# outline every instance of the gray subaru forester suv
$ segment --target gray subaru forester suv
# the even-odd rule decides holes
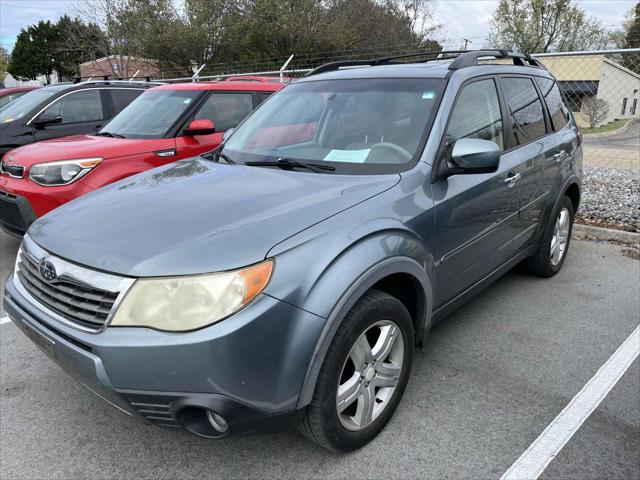
[[[279,429],[296,423],[304,434],[322,446],[339,451],[358,449],[378,434],[396,410],[410,375],[414,347],[422,345],[431,326],[519,263],[534,274],[549,277],[559,272],[565,260],[581,186],[581,136],[552,75],[537,61],[527,55],[498,51],[473,51],[328,64],[284,88],[249,116],[216,151],[134,176],[80,198],[37,220],[28,231],[6,287],[4,307],[17,326],[56,362],[89,389],[126,414],[166,428],[181,428],[206,437]]]

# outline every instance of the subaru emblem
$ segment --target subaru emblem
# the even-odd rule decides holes
[[[43,259],[39,266],[39,271],[42,278],[49,282],[54,281],[57,277],[57,273],[54,265],[50,261]]]

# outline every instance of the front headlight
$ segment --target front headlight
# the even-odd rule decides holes
[[[44,186],[56,186],[69,184],[81,178],[85,175],[92,169],[102,162],[103,158],[89,158],[85,159],[60,161],[36,164],[29,168],[29,178],[33,181]]]
[[[194,276],[139,279],[132,286],[117,309],[110,326],[148,327],[168,331],[185,331],[197,329],[217,322],[238,311],[254,299],[266,286],[271,276],[274,264],[270,259],[261,263],[236,271]]]

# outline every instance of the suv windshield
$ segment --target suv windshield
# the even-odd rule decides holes
[[[0,123],[8,123],[23,117],[39,106],[40,103],[57,93],[57,90],[34,90],[23,95],[0,109]]]
[[[183,114],[202,92],[198,91],[172,90],[159,90],[157,91],[148,91],[141,95],[126,107],[103,128],[100,133],[111,134],[127,138],[144,139],[156,139],[163,138]]]
[[[335,167],[336,173],[388,173],[406,170],[420,154],[444,86],[443,79],[409,79],[389,78],[385,79],[362,79],[309,81],[289,85],[267,101],[237,129],[225,144],[224,153],[235,161],[241,163],[295,161]],[[322,169],[326,173],[334,169]]]

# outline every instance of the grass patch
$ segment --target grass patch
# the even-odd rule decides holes
[[[609,123],[608,124],[593,128],[581,128],[583,134],[602,133],[614,131],[623,127],[623,126],[632,119],[628,119],[619,119]]]

